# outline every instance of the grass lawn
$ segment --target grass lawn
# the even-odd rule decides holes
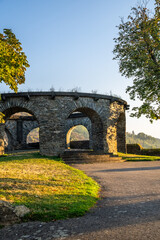
[[[32,212],[26,216],[24,220],[36,220],[49,221],[53,220],[79,216],[83,215],[87,211],[95,204],[98,198],[99,186],[95,181],[87,176],[81,171],[73,168],[63,163],[59,158],[51,157],[44,157],[37,153],[28,153],[30,154],[16,155],[11,155],[0,158],[0,200],[8,201],[16,205],[26,205]]]
[[[160,156],[150,156],[142,155],[130,154],[118,153],[118,156],[122,157],[122,159],[124,159],[126,161],[155,161],[160,160]]]

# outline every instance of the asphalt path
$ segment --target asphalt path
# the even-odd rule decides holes
[[[89,164],[75,164],[74,167],[84,171],[89,176],[98,181],[102,188],[100,193],[101,197],[96,206],[89,211],[85,216],[81,217],[47,223],[34,223],[34,228],[32,223],[27,223],[11,226],[8,230],[2,229],[0,235],[0,240],[10,240],[14,239],[19,240],[27,239],[40,240],[62,239],[69,240],[151,240],[160,240],[160,161],[155,162],[135,162],[111,163]]]
[[[79,231],[82,235],[66,238],[66,240],[96,240],[103,239],[128,240],[135,239],[142,240],[151,239],[160,240],[160,162],[127,162],[125,163],[119,163],[78,165],[74,166],[86,172],[86,174],[96,179],[102,187],[101,195],[102,199],[98,203],[96,208],[92,209],[92,211],[81,219],[74,221],[74,224],[79,227]]]

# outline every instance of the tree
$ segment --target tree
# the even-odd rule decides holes
[[[0,32],[0,82],[3,82],[16,92],[18,91],[18,84],[21,84],[25,82],[25,72],[27,67],[29,67],[29,66],[26,55],[25,54],[22,50],[21,44],[13,32],[9,29],[4,29],[2,35]]]
[[[126,90],[129,94],[131,99],[135,100],[136,97],[142,101],[142,106],[133,108],[134,112],[131,116],[141,117],[139,116],[144,115],[152,121],[154,119],[160,119],[160,0],[155,0],[155,10],[152,15],[145,5],[132,8],[131,14],[128,17],[127,21],[125,22],[121,18],[121,23],[118,27],[119,31],[118,37],[114,39],[115,45],[113,52],[115,55],[114,59],[119,60],[119,70],[123,76],[133,79],[133,86],[128,86]]]

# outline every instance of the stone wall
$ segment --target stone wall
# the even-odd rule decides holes
[[[139,144],[127,144],[127,153],[134,154],[140,154],[141,152],[142,146]]]
[[[149,149],[141,148],[143,147],[139,144],[127,144],[127,153],[132,154],[142,155],[155,156],[160,156],[160,149]]]
[[[70,144],[70,148],[73,149],[90,149],[90,146],[89,141],[85,140],[81,141],[71,141]]]
[[[7,94],[2,94],[2,100],[0,103],[0,111],[5,114],[6,122],[12,114],[19,112],[27,112],[33,115],[38,123],[40,129],[39,133],[40,147],[40,153],[44,155],[60,155],[66,150],[66,131],[67,121],[70,115],[75,112],[80,112],[90,119],[91,124],[92,146],[93,150],[105,153],[109,152],[116,153],[118,144],[117,141],[122,141],[121,150],[125,153],[125,145],[124,141],[125,137],[118,137],[119,134],[123,135],[125,130],[125,120],[121,121],[118,131],[117,128],[118,120],[121,114],[125,114],[125,110],[127,107],[127,103],[121,99],[109,96],[103,95],[82,93],[46,92],[39,93],[35,92],[29,93]]]

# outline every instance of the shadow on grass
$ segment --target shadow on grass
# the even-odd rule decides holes
[[[40,179],[36,180],[26,179],[21,180],[23,179],[13,178],[6,178],[2,177],[4,178],[0,178],[0,189],[5,189],[3,190],[12,189],[14,187],[16,190],[16,185],[19,190],[22,189],[20,190],[26,189],[27,191],[27,187],[26,187],[28,184],[28,188],[29,190],[31,185],[32,185],[36,186],[34,185],[43,186],[54,186],[52,187],[57,186],[55,187],[60,186],[64,185],[58,183],[62,180],[58,180],[52,177],[52,178],[47,180],[50,182],[48,182],[45,180],[38,180]],[[52,184],[51,182],[52,180]]]

